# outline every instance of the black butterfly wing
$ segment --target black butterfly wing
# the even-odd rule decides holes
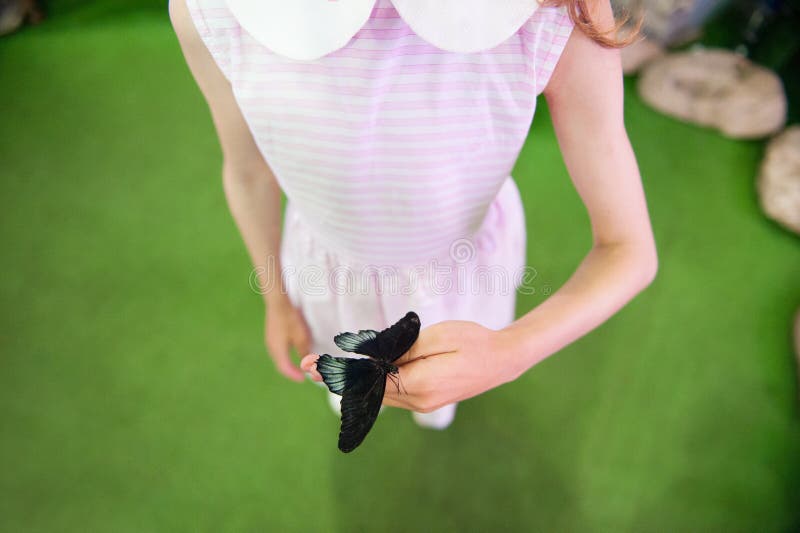
[[[339,357],[334,357],[327,354],[323,354],[316,360],[316,368],[322,377],[323,381],[331,392],[341,396],[347,383],[348,359]]]
[[[342,418],[338,442],[338,446],[341,451],[347,453],[353,450],[361,444],[373,426],[379,414],[383,399],[386,382],[386,372],[381,368],[368,360],[361,360],[374,366],[367,376],[351,388],[346,389],[342,397],[341,408]]]
[[[363,350],[374,351],[377,346],[376,338],[381,334],[374,330],[360,330],[356,333],[350,332],[340,333],[334,337],[335,344],[342,350],[353,353],[359,353],[365,355],[370,355]]]
[[[416,312],[410,311],[394,325],[380,332],[372,330],[360,330],[356,333],[347,332],[338,334],[334,338],[335,344],[342,350],[365,355],[388,362],[392,362],[409,350],[418,337],[420,329],[420,320]]]
[[[339,449],[347,454],[361,444],[376,420],[382,403],[386,380],[386,371],[377,363],[369,359],[341,358],[323,354],[317,359],[317,369],[330,391],[342,395],[341,408],[342,417],[338,445]]]

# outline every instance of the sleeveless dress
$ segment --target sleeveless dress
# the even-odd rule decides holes
[[[521,197],[510,173],[533,120],[537,97],[544,89],[573,28],[565,8],[543,7],[529,0],[350,0],[350,5],[338,6],[336,0],[264,0],[247,4],[247,0],[185,0],[201,38],[230,84],[256,143],[287,198],[280,259],[290,298],[302,311],[313,335],[312,352],[346,356],[331,341],[337,332],[386,328],[412,309],[420,315],[423,328],[444,320],[470,320],[498,330],[514,320],[516,291],[524,275],[526,234]]]

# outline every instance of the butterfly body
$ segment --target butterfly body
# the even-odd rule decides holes
[[[398,367],[392,364],[381,361],[375,361],[382,369],[385,373],[395,375],[399,373]]]
[[[372,427],[380,410],[386,385],[387,377],[399,375],[399,367],[392,363],[411,348],[418,336],[420,327],[419,317],[411,310],[394,325],[380,332],[372,330],[361,330],[356,333],[341,333],[334,338],[334,342],[342,350],[367,356],[362,358],[345,358],[323,354],[317,359],[316,367],[328,389],[334,393],[342,396],[341,408],[342,418],[338,446],[341,451],[348,452],[360,445]]]

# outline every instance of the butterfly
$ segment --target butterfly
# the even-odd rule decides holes
[[[391,379],[398,374],[398,367],[392,363],[410,349],[418,337],[420,329],[420,320],[416,312],[410,311],[393,325],[383,331],[367,330],[360,330],[356,333],[347,332],[336,335],[333,340],[339,348],[345,351],[368,356],[367,358],[345,358],[323,354],[317,359],[316,367],[324,382],[332,393],[342,396],[341,405],[341,426],[337,447],[343,452],[348,453],[360,445],[372,427],[381,408],[387,377]]]

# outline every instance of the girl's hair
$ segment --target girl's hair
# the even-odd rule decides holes
[[[632,19],[629,11],[623,9],[621,19],[615,22],[615,26],[602,32],[594,23],[590,15],[591,10],[588,4],[594,4],[597,0],[544,0],[541,5],[556,7],[566,6],[569,16],[573,23],[595,42],[607,48],[622,48],[637,40],[643,21],[643,15],[641,11],[631,30],[625,32],[626,36],[622,38],[617,38],[618,31]]]

